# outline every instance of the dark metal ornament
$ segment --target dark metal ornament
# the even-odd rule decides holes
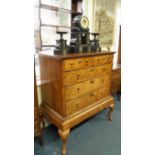
[[[67,40],[64,40],[63,37],[64,34],[67,34],[67,32],[57,31],[59,32],[55,32],[60,35],[60,40],[56,40],[57,45],[56,43],[55,47],[54,54],[66,54],[68,49],[67,44]]]
[[[98,33],[90,33],[89,30],[89,21],[87,17],[86,16],[78,15],[73,20],[73,26],[71,30],[71,39],[70,44],[71,45],[67,46],[67,40],[64,40],[63,37],[64,34],[67,34],[67,32],[58,32],[56,33],[60,35],[60,40],[56,40],[56,43],[54,53],[57,54],[75,53],[90,52],[101,51],[100,44],[99,45],[99,41],[96,37],[100,34]],[[93,40],[90,40],[90,34],[94,36]]]
[[[93,40],[90,40],[91,50],[93,52],[97,51],[101,51],[101,46],[100,48],[99,40],[95,37],[99,36],[99,33],[92,33],[90,34],[94,36]]]

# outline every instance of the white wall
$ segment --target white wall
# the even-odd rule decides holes
[[[85,15],[89,18],[90,24],[90,32],[93,32],[95,29],[95,25],[94,21],[95,21],[94,15],[95,11],[96,7],[95,9],[97,3],[100,4],[101,4],[101,9],[104,6],[106,8],[107,12],[107,14],[111,15],[114,19],[114,28],[113,43],[111,47],[110,47],[112,51],[116,51],[115,55],[114,56],[114,64],[118,63],[117,62],[117,54],[119,39],[119,27],[121,24],[121,1],[119,0],[84,0],[83,3],[83,9],[84,15]]]

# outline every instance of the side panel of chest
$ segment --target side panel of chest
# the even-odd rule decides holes
[[[41,56],[43,57],[39,57],[40,67],[40,74],[42,83],[41,87],[42,101],[46,103],[48,106],[61,115],[64,116],[65,112],[65,108],[63,107],[62,92],[62,80],[63,82],[62,75],[62,61],[54,59],[52,59],[49,57],[45,57]]]

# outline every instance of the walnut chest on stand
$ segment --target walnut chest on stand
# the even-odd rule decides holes
[[[41,90],[43,102],[43,109],[45,117],[48,121],[53,123],[58,129],[58,133],[62,141],[62,155],[66,155],[66,141],[69,134],[71,128],[99,112],[105,108],[109,108],[108,118],[111,120],[111,114],[114,107],[114,103],[113,98],[110,94],[111,77],[112,69],[113,56],[113,52],[106,52],[84,53],[73,54],[59,55],[55,55],[50,52],[40,52],[39,56],[40,66],[40,70],[41,80],[43,83]]]

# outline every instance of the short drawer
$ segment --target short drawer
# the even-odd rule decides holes
[[[107,55],[103,56],[97,56],[93,58],[93,61],[94,65],[100,65],[110,63],[112,63],[113,57],[112,55]]]
[[[92,58],[93,57],[88,57],[84,58],[72,59],[64,60],[63,65],[64,71],[68,71],[73,70],[80,69],[92,66],[93,63]]]
[[[98,75],[103,75],[110,72],[110,67],[108,66],[109,64],[108,65],[104,65],[100,66],[92,67],[85,69],[73,71],[66,72],[62,73],[64,74],[63,77],[64,81],[63,79],[63,85],[66,86],[70,84],[71,84],[82,81],[82,80],[86,80],[92,78],[100,76]]]
[[[64,87],[64,95],[65,101],[69,100],[74,98],[85,94],[91,91],[101,87],[108,87],[110,82],[109,77],[110,76],[106,75],[105,76],[98,78],[90,80],[87,80],[83,82],[79,83],[66,87]]]

